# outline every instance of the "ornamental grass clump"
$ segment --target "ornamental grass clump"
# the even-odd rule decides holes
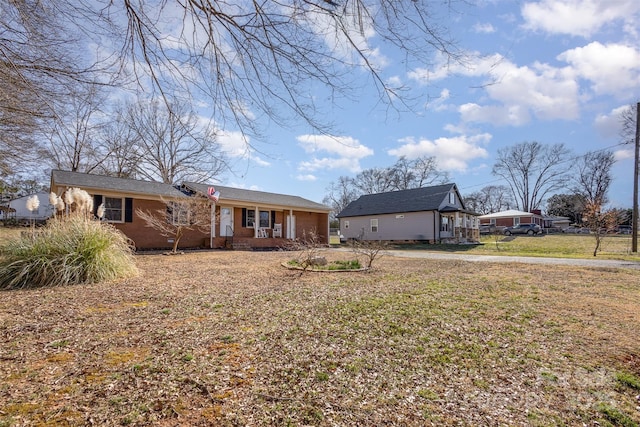
[[[132,248],[127,237],[109,224],[94,220],[81,212],[67,217],[54,219],[45,227],[31,233],[24,233],[20,239],[10,241],[0,248],[0,289],[16,289],[101,282],[136,275],[138,271],[134,261]]]

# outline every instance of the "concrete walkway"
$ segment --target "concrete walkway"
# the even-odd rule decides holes
[[[419,258],[441,260],[456,260],[472,262],[520,263],[547,265],[563,265],[587,267],[626,268],[640,270],[640,262],[602,259],[595,257],[592,259],[581,259],[534,257],[510,256],[482,255],[458,254],[439,252],[432,252],[421,250],[385,250],[383,255],[412,258]],[[340,250],[349,250],[347,249],[337,249]]]

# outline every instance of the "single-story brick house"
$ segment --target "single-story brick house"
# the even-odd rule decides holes
[[[537,224],[544,229],[546,225],[545,220],[540,211],[527,212],[518,210],[512,210],[503,211],[479,216],[481,226],[482,225],[493,225],[497,227],[505,227],[514,226],[520,224],[526,224],[530,223]]]
[[[352,202],[337,215],[340,222],[340,233],[347,239],[394,241],[426,241],[432,243],[456,243],[477,242],[479,238],[479,223],[477,214],[466,209],[456,185],[450,183],[435,186],[365,195]]]
[[[228,248],[245,249],[282,247],[289,240],[301,237],[305,233],[316,232],[322,242],[329,243],[329,207],[297,196],[249,190],[215,185],[215,190],[220,194],[217,201],[209,200],[214,225],[207,234],[196,230],[187,231],[180,241],[180,248]],[[154,212],[165,207],[167,201],[196,197],[206,198],[212,185],[185,182],[180,187],[162,183],[56,170],[51,173],[50,191],[60,195],[70,188],[76,187],[87,191],[94,199],[94,210],[103,202],[107,208],[106,220],[112,223],[133,241],[137,249],[170,248],[173,242],[150,227],[135,213],[137,209]]]

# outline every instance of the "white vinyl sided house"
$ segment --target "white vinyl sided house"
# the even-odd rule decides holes
[[[467,210],[455,183],[434,186],[366,195],[352,202],[336,216],[340,222],[340,234],[347,239],[392,241],[425,241],[431,243],[470,243],[479,241],[479,225],[478,214]]]

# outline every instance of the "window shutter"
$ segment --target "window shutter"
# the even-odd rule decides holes
[[[103,196],[97,194],[93,196],[93,214],[96,215],[98,207],[103,203]]]
[[[243,227],[247,227],[247,210],[246,208],[242,208],[242,225]]]
[[[133,199],[131,198],[125,198],[125,222],[132,222],[133,220]]]
[[[271,211],[271,227],[273,227],[275,223],[276,219],[276,213],[275,211]]]

